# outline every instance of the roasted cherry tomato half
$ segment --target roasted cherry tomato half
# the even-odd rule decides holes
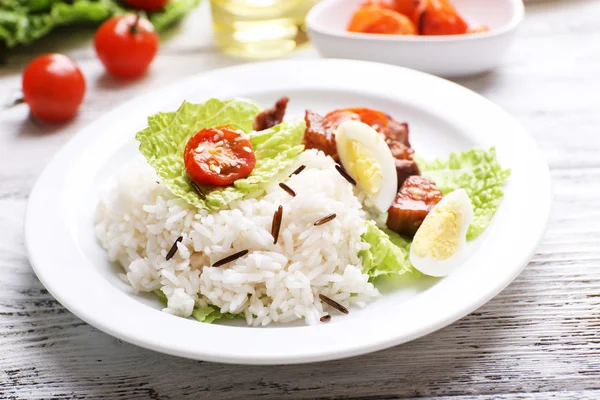
[[[424,35],[448,35],[463,34],[467,33],[468,25],[448,0],[422,0],[413,17],[417,24],[419,34]]]
[[[193,180],[199,184],[215,186],[226,186],[250,175],[256,164],[256,158],[249,138],[243,132],[235,130],[231,125],[203,129],[190,138],[184,151],[184,160],[186,171]]]
[[[360,121],[370,126],[374,129],[381,133],[383,133],[389,122],[389,119],[385,113],[377,110],[366,108],[349,108],[345,109],[341,109],[333,111],[327,114],[325,118],[333,129],[337,129],[340,124],[346,121],[351,120]]]
[[[393,10],[374,5],[370,5],[358,9],[354,14],[347,28],[349,32],[384,34],[413,35],[417,33],[416,27],[412,21],[408,17]]]
[[[125,4],[131,7],[141,10],[153,12],[162,9],[170,0],[124,0]]]
[[[23,101],[29,105],[31,113],[38,118],[51,122],[63,122],[74,116],[83,100],[85,93],[85,79],[76,63],[66,56],[59,54],[46,54],[36,58],[27,65],[23,73],[22,80]]]
[[[159,39],[152,24],[146,19],[132,14],[127,14],[122,16],[113,17],[103,23],[96,32],[94,39],[94,43],[97,55],[108,71],[116,77],[130,79],[143,75],[154,58],[158,49]]]

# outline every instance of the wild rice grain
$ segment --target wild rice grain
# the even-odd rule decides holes
[[[246,256],[244,255],[248,254],[249,250],[242,250],[242,251],[235,253],[220,260],[213,264],[212,267],[219,267],[226,264],[236,260],[241,257]]]
[[[285,191],[293,197],[297,196],[296,195],[295,191],[289,187],[289,186],[282,182],[283,183],[279,183],[279,186]]]
[[[273,218],[271,233],[274,239],[274,240],[273,244],[277,244],[279,236],[282,219],[283,210],[283,206],[279,205],[279,206],[276,212],[274,213]]]
[[[314,223],[314,226],[319,226],[331,221],[332,220],[336,218],[336,214],[334,213],[332,213],[318,220]]]
[[[333,300],[326,296],[322,294],[319,294],[319,298],[324,302],[326,303],[332,307],[345,314],[348,314],[349,312],[347,308]]]
[[[298,174],[303,171],[306,167],[306,165],[301,165],[301,166],[297,168],[294,172],[293,172],[288,176],[290,177],[294,175]]]
[[[357,183],[344,169],[341,165],[337,164],[336,163],[335,167],[338,172],[350,183],[353,185],[356,185]]]
[[[206,198],[205,194],[204,194],[199,186],[195,181],[191,180],[190,179],[190,184],[194,190],[202,200],[205,200]]]
[[[178,247],[177,244],[183,241],[183,236],[179,236],[173,244],[166,256],[166,260],[168,261],[174,256],[177,251]]]
[[[324,322],[323,323],[327,322],[331,320],[331,315],[327,314],[325,315],[320,318],[320,322]]]

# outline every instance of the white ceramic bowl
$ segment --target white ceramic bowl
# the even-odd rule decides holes
[[[487,24],[491,30],[485,33],[445,36],[410,36],[352,33],[346,31],[346,27],[353,13],[363,0],[324,0],[312,9],[306,18],[310,36],[319,53],[325,57],[367,60],[403,66],[446,77],[465,76],[484,72],[497,67],[514,38],[516,31],[524,16],[524,8],[522,0],[453,0],[452,2],[463,17],[471,24]]]

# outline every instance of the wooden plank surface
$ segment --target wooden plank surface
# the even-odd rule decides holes
[[[66,52],[78,60],[88,79],[89,95],[79,116],[65,127],[51,127],[28,120],[25,106],[0,112],[0,399],[201,399],[229,399],[392,398],[499,400],[532,399],[600,399],[600,112],[600,23],[600,2],[592,0],[538,1],[528,5],[528,16],[503,66],[496,71],[458,82],[485,95],[515,116],[533,133],[551,165],[555,198],[552,218],[546,235],[532,262],[515,282],[485,306],[447,328],[410,343],[376,353],[346,360],[304,365],[271,367],[234,366],[192,361],[163,355],[121,342],[85,324],[57,303],[40,284],[29,265],[23,242],[23,216],[29,191],[42,169],[56,151],[82,127],[115,106],[150,89],[202,71],[240,63],[220,54],[211,46],[207,11],[202,7],[165,40],[151,73],[144,80],[124,85],[105,76],[85,38],[52,37],[31,48],[21,50],[0,69],[0,97],[19,85],[19,71],[32,55],[51,50]],[[294,57],[316,57],[312,49],[305,49]]]

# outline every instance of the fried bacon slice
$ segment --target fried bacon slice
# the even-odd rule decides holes
[[[344,109],[335,110],[323,116],[311,110],[307,110],[305,116],[305,121],[307,126],[304,138],[304,144],[307,149],[317,149],[322,151],[336,160],[338,160],[335,143],[335,132],[339,125],[347,121],[360,121],[369,125],[383,135],[390,148],[397,142],[405,147],[402,149],[410,149],[408,124],[396,121],[390,116],[380,111],[367,108],[348,108]],[[406,156],[394,155],[395,158],[412,160],[412,152],[410,157]]]
[[[414,150],[400,142],[394,141],[389,141],[388,145],[394,157],[398,183],[397,190],[399,190],[406,179],[411,176],[416,175],[420,175],[420,171],[417,164],[413,159],[414,155]]]
[[[279,124],[283,121],[289,99],[286,97],[282,97],[277,101],[273,107],[265,110],[260,113],[254,118],[253,128],[256,132],[270,128]]]
[[[413,160],[414,155],[414,151],[411,147],[407,146],[403,143],[398,141],[387,141],[388,147],[389,147],[393,157],[400,160]]]
[[[407,179],[411,176],[416,176],[420,175],[420,171],[415,161],[413,160],[395,159],[395,166],[397,174],[397,185],[398,191]]]
[[[343,122],[350,120],[360,121],[370,126],[385,136],[386,142],[395,141],[400,142],[410,148],[408,137],[408,127],[407,123],[397,121],[389,115],[377,110],[366,108],[360,108],[351,108],[335,110],[327,114],[325,118],[330,124],[331,128],[335,130]]]
[[[399,142],[406,146],[406,147],[411,148],[409,140],[409,128],[407,122],[400,122],[393,119],[392,117],[388,116],[388,123],[383,133],[386,138],[386,142]]]
[[[396,232],[409,237],[413,237],[420,225],[431,210],[442,198],[442,194],[433,181],[421,176],[410,176],[404,182],[388,212],[388,218],[386,224],[388,228]]]
[[[305,115],[306,130],[304,136],[303,143],[306,149],[316,149],[322,151],[327,155],[331,156],[334,160],[338,161],[339,158],[337,152],[335,138],[335,130],[331,125],[329,121],[319,114],[310,110],[306,110]]]

